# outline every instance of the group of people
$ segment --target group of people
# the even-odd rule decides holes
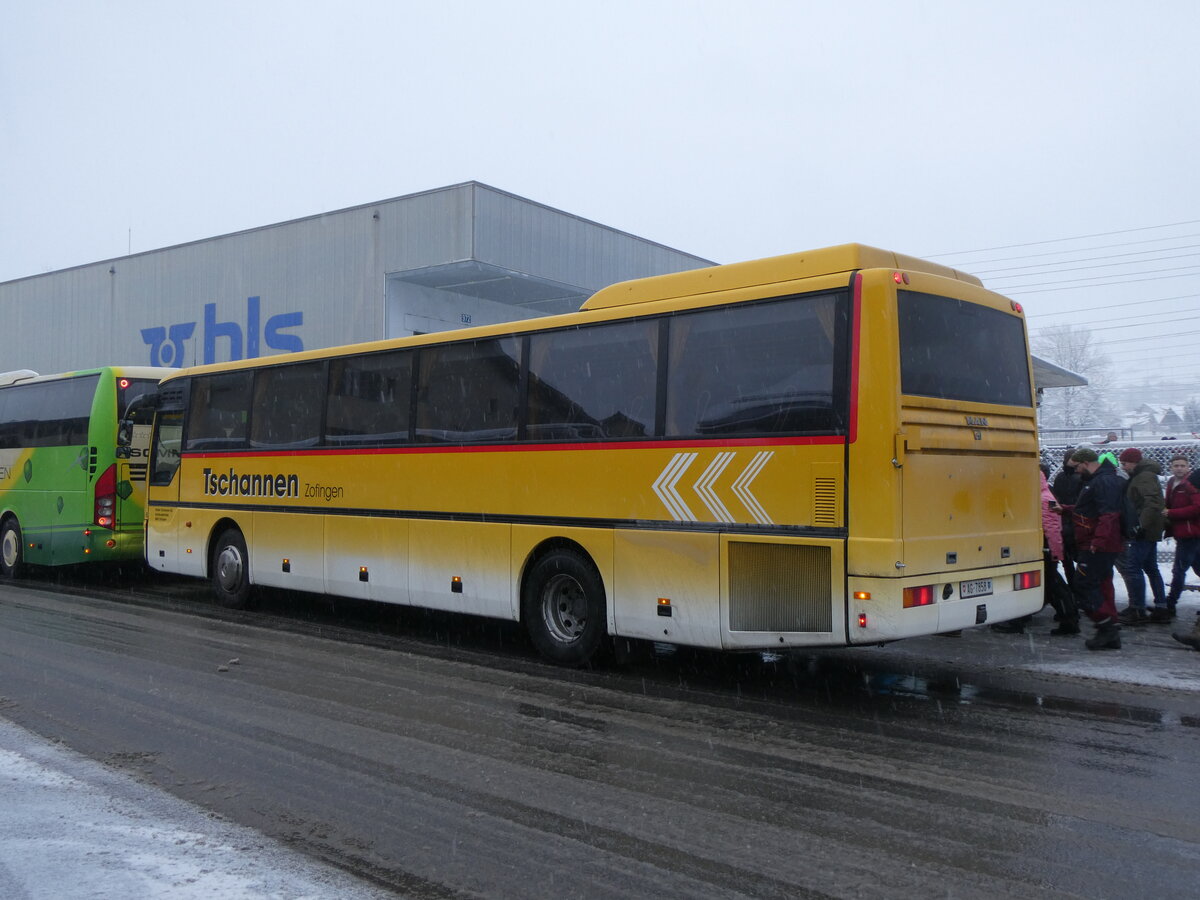
[[[1051,484],[1047,482],[1048,467],[1042,466],[1042,511],[1047,554],[1046,591],[1058,624],[1050,633],[1056,636],[1080,634],[1079,617],[1080,610],[1094,623],[1095,633],[1084,642],[1089,650],[1121,649],[1121,627],[1172,623],[1188,571],[1200,572],[1200,470],[1193,471],[1189,457],[1177,453],[1170,461],[1171,475],[1164,488],[1160,480],[1161,466],[1136,448],[1126,448],[1118,454],[1085,446],[1066,451],[1062,468]],[[1158,541],[1173,536],[1176,549],[1170,585],[1165,586],[1158,564]],[[1127,588],[1129,605],[1118,613],[1113,587],[1113,569],[1119,572]],[[1200,651],[1200,616],[1191,632],[1172,635],[1177,641]],[[1024,631],[1024,620],[993,626],[1002,631]],[[1152,605],[1147,605],[1147,586],[1149,582]],[[1058,575],[1057,564],[1061,562],[1064,574]]]

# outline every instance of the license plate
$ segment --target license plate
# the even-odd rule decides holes
[[[960,594],[961,598],[966,599],[990,595],[993,593],[993,584],[992,579],[988,578],[960,582]]]

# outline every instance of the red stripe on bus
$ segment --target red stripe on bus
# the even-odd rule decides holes
[[[616,442],[536,444],[470,445],[445,446],[435,445],[371,448],[319,448],[300,450],[203,452],[184,451],[183,455],[191,459],[232,459],[303,456],[383,455],[394,454],[510,452],[582,451],[597,450],[640,449],[646,450],[722,447],[837,445],[847,443],[844,436],[816,436],[814,437],[754,438],[719,440],[681,440],[646,442]]]

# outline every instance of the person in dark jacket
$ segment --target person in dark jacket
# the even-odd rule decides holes
[[[1166,488],[1166,511],[1169,531],[1176,544],[1176,550],[1170,589],[1167,594],[1168,618],[1174,618],[1175,608],[1182,592],[1187,571],[1200,561],[1200,492],[1190,480],[1191,466],[1189,458],[1179,453],[1170,462],[1172,474]]]
[[[1128,625],[1139,625],[1151,622],[1161,623],[1170,622],[1164,585],[1157,558],[1158,542],[1161,538],[1165,521],[1163,492],[1159,477],[1161,469],[1158,463],[1144,458],[1142,452],[1136,448],[1126,448],[1119,456],[1120,465],[1130,475],[1124,491],[1138,517],[1135,534],[1128,542],[1118,565],[1127,589],[1130,604],[1119,614],[1119,622]],[[1146,608],[1146,580],[1149,580],[1154,602],[1153,613]]]
[[[1051,490],[1058,504],[1062,517],[1063,569],[1068,585],[1074,586],[1075,574],[1075,556],[1076,550],[1073,525],[1070,510],[1074,506],[1083,487],[1083,481],[1071,458],[1075,448],[1071,448],[1065,451],[1062,467],[1051,484]]]
[[[1120,631],[1112,584],[1113,566],[1124,545],[1120,525],[1120,515],[1124,486],[1110,461],[1101,462],[1095,450],[1083,448],[1074,452],[1072,459],[1087,480],[1072,511],[1072,519],[1077,547],[1075,592],[1079,606],[1096,625],[1096,633],[1084,643],[1089,650],[1121,649]]]

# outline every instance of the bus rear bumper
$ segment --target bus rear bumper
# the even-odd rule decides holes
[[[1042,564],[1041,559],[991,569],[892,579],[849,577],[847,642],[851,644],[869,644],[909,637],[957,631],[965,628],[997,623],[1038,612],[1043,607]]]

